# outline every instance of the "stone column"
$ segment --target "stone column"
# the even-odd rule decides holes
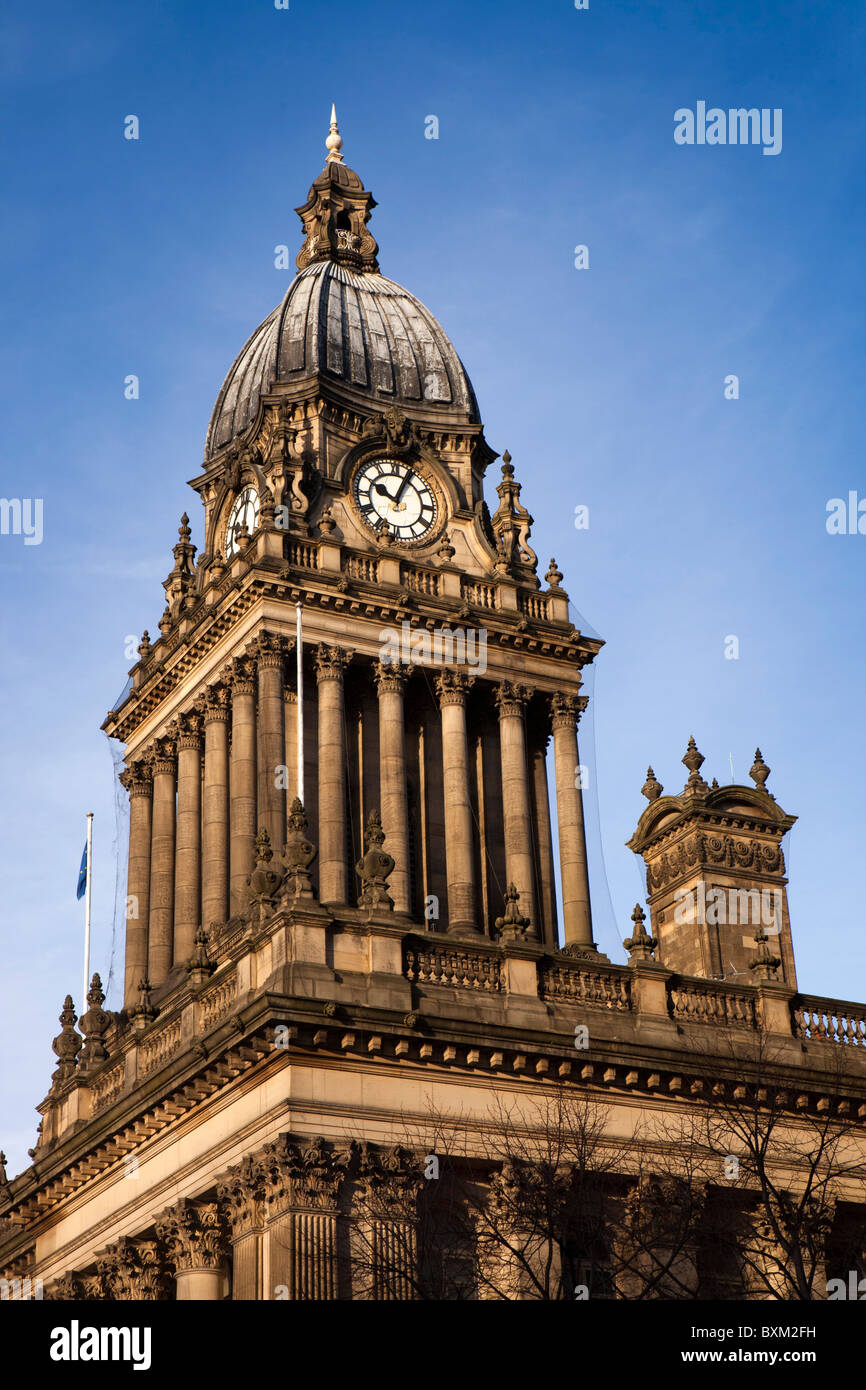
[[[520,895],[520,915],[530,920],[529,936],[539,937],[534,885],[533,835],[525,731],[525,708],[532,691],[524,686],[505,681],[496,688],[496,696],[499,718],[501,771],[506,869],[507,881],[515,885]]]
[[[539,868],[540,934],[545,943],[553,949],[558,948],[555,874],[546,757],[548,738],[542,734],[533,744],[531,751],[533,790]]]
[[[550,699],[553,733],[557,810],[565,946],[594,949],[593,942],[582,793],[579,785],[579,756],[577,738],[577,723],[586,704],[586,698],[556,693]]]
[[[335,646],[329,647],[319,644],[316,656],[318,692],[318,828],[319,850],[319,898],[322,903],[344,904],[348,902],[348,875],[346,857],[347,836],[346,827],[346,761],[343,670],[353,654]]]
[[[285,841],[286,825],[286,781],[284,707],[284,667],[285,639],[276,634],[261,632],[257,639],[258,681],[258,822],[268,830],[274,854],[279,858]]]
[[[205,748],[203,824],[202,923],[207,930],[212,922],[222,923],[228,919],[229,828],[228,819],[228,747],[229,691],[223,683],[208,688],[205,694],[204,725]]]
[[[177,755],[178,765],[174,943],[173,958],[175,963],[186,963],[192,954],[196,930],[201,922],[201,786],[202,716],[197,709],[180,716],[178,723]]]
[[[264,1298],[262,1258],[262,1235],[265,1218],[265,1181],[260,1162],[248,1154],[238,1166],[231,1168],[218,1185],[218,1197],[230,1227],[232,1251],[232,1301],[256,1301]]]
[[[157,1234],[165,1249],[167,1262],[176,1277],[176,1301],[194,1300],[211,1301],[223,1299],[226,1285],[226,1235],[217,1203],[196,1203],[184,1198],[155,1219]]]
[[[153,780],[151,766],[145,761],[138,761],[121,775],[121,780],[128,792],[130,800],[129,848],[127,894],[125,974],[124,981],[124,1008],[131,1009],[138,1004],[138,986],[148,973],[148,923],[151,855]]]
[[[445,827],[448,930],[457,934],[478,933],[474,846],[474,824],[470,799],[466,707],[468,692],[474,679],[463,673],[445,670],[436,679],[441,715]]]
[[[292,1142],[290,1136],[284,1134],[266,1147],[261,1163],[265,1177],[266,1225],[266,1298],[273,1300],[336,1300],[341,1294],[338,1243],[339,1201],[349,1156],[329,1150],[322,1139]]]
[[[153,818],[151,848],[150,896],[148,947],[148,974],[151,985],[157,987],[164,982],[172,967],[176,820],[176,744],[172,736],[155,739],[153,762]]]
[[[246,656],[234,659],[231,668],[232,716],[232,733],[230,783],[230,877],[231,893],[230,912],[232,916],[243,911],[247,901],[246,881],[255,863],[254,849],[256,832],[256,769],[255,700],[256,668],[254,660]]]
[[[410,913],[410,872],[404,712],[404,691],[406,679],[412,669],[378,661],[374,668],[379,704],[379,746],[381,823],[385,834],[388,851],[396,861],[389,883],[395,911]]]

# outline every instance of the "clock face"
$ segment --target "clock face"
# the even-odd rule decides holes
[[[437,507],[435,495],[427,482],[411,465],[387,458],[370,461],[362,465],[355,478],[354,493],[356,503],[365,521],[372,529],[377,530],[387,521],[397,541],[411,542],[419,540],[431,531],[436,521]]]
[[[227,560],[237,554],[240,547],[240,535],[245,526],[251,536],[258,526],[259,502],[258,493],[254,487],[246,486],[238,495],[231,509],[227,526],[225,547]]]

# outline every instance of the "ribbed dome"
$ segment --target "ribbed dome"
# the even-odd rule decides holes
[[[317,374],[343,383],[354,392],[369,396],[379,410],[393,403],[459,412],[475,423],[479,413],[471,383],[449,338],[432,314],[410,292],[373,270],[358,271],[330,259],[313,262],[297,275],[280,305],[253,333],[228,373],[217,400],[208,430],[205,452],[206,461],[245,430],[256,415],[260,397],[279,383],[289,383]]]

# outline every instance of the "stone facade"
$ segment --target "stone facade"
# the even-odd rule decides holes
[[[603,645],[575,629],[554,560],[541,583],[515,468],[505,453],[493,516],[483,500],[483,473],[492,462],[469,381],[442,329],[409,293],[382,281],[367,224],[374,200],[344,163],[334,122],[326,167],[300,211],[305,238],[297,281],[258,335],[276,355],[244,349],[217,401],[202,472],[191,483],[203,503],[205,546],[198,558],[183,516],[156,642],[144,635],[128,695],[103,726],[127,748],[123,782],[130,796],[129,901],[123,1010],[109,1015],[96,976],[81,1020],[67,997],[32,1167],[0,1188],[0,1257],[8,1278],[38,1277],[57,1299],[378,1299],[572,1296],[575,1283],[601,1297],[693,1297],[704,1289],[766,1298],[773,1278],[784,1292],[790,1253],[774,1247],[746,1148],[741,1179],[720,1170],[712,1131],[751,1104],[780,1135],[791,1203],[810,1191],[799,1149],[818,1124],[834,1133],[832,1201],[808,1217],[822,1241],[809,1287],[863,1256],[859,1233],[866,1112],[866,1007],[797,994],[781,838],[794,821],[774,803],[759,752],[750,787],[708,787],[692,740],[684,792],[666,797],[650,771],[644,790],[648,803],[631,844],[647,863],[650,932],[636,908],[625,965],[612,965],[594,945],[578,745],[583,671]],[[750,932],[678,910],[701,885],[735,895],[779,891],[778,915]],[[555,1111],[573,1141],[578,1106],[593,1144],[544,1166]],[[560,1226],[545,1231],[529,1220],[543,1180],[554,1186]],[[723,1255],[713,1230],[743,1228],[738,1253]],[[525,1115],[519,1146],[503,1116]]]

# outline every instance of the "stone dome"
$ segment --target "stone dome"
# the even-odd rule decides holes
[[[480,420],[474,392],[463,365],[442,326],[415,296],[374,269],[357,269],[330,257],[314,260],[298,273],[281,303],[252,334],[226,376],[211,417],[204,454],[207,461],[242,433],[256,417],[260,397],[276,386],[318,376],[343,385],[352,397],[366,396],[377,411],[396,403],[434,417],[437,413],[458,414],[474,424]]]

